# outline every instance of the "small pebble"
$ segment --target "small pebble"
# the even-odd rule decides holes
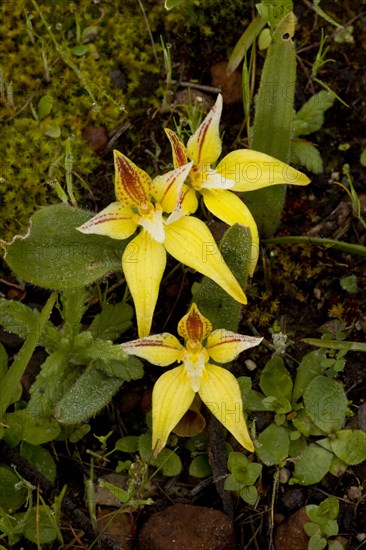
[[[252,360],[251,359],[247,359],[246,361],[245,359],[245,364],[247,368],[249,371],[253,371],[257,368],[257,364]]]

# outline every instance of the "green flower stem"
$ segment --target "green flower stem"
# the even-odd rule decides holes
[[[37,330],[31,331],[25,341],[23,345],[6,374],[1,383],[0,404],[0,421],[11,403],[13,402],[13,396],[20,380],[25,371],[27,366],[38,343],[42,332],[54,306],[57,296],[57,292],[53,292],[48,299],[40,315]]]
[[[319,245],[333,248],[335,249],[365,257],[366,257],[366,247],[362,245],[353,244],[342,241],[317,237],[295,236],[287,236],[285,237],[280,237],[265,239],[262,242],[265,244],[306,244]]]
[[[303,342],[313,346],[335,350],[354,351],[359,351],[366,352],[366,343],[362,342],[346,341],[335,341],[322,339],[310,338],[301,339]]]

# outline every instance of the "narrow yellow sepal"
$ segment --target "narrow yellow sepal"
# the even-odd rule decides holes
[[[137,166],[129,159],[117,150],[114,150],[115,178],[115,190],[116,198],[125,206],[137,206],[147,201],[150,195],[151,179],[149,175],[143,170]]]
[[[242,304],[246,304],[247,300],[245,295],[239,284],[225,262],[210,231],[202,221],[194,217],[186,216],[171,224],[166,227],[166,234],[164,245],[168,253],[182,263],[209,277],[225,290],[229,295]]]
[[[203,373],[201,387],[199,393],[202,400],[213,414],[235,438],[242,446],[252,452],[254,451],[254,446],[249,434],[244,417],[242,399],[239,385],[235,377],[227,370],[215,365],[207,364]]]
[[[221,94],[219,94],[215,104],[194,134],[189,139],[187,145],[187,152],[188,156],[196,165],[203,164],[209,165],[215,162],[219,157],[221,153],[222,147],[219,131],[219,126],[223,103]]]
[[[202,193],[205,205],[214,215],[229,225],[234,225],[236,222],[250,228],[252,240],[251,251],[248,268],[249,276],[253,275],[259,256],[259,237],[256,223],[248,208],[238,196],[227,190],[202,189]]]
[[[136,340],[121,344],[121,346],[126,353],[148,360],[152,364],[160,366],[168,366],[175,362],[181,357],[183,348],[176,337],[168,333],[161,333],[163,334],[152,335]]]
[[[149,335],[151,327],[153,314],[157,300],[160,284],[166,264],[166,253],[163,245],[155,241],[146,231],[142,230],[128,245],[123,253],[122,262],[122,266],[125,277],[135,305],[136,315],[137,319],[138,333],[141,338]]]
[[[311,181],[306,175],[285,163],[266,154],[248,149],[242,149],[231,152],[222,159],[215,169],[225,178],[233,180],[234,185],[231,189],[237,192],[242,192],[251,191],[279,184],[306,185]]]
[[[154,386],[152,398],[152,445],[154,456],[157,456],[164,447],[170,433],[180,420],[189,408],[194,398],[195,393],[192,389],[187,375],[183,366],[179,366],[163,374],[157,381]]]
[[[263,338],[252,337],[250,336],[238,334],[224,329],[217,329],[208,336],[207,343],[205,347],[210,357],[215,361],[219,363],[226,363],[232,361],[243,351],[260,344]]]
[[[125,239],[132,235],[137,230],[137,224],[132,219],[133,212],[132,212],[131,207],[124,207],[118,202],[112,203],[81,226],[76,229],[81,232],[87,234],[95,234],[104,235],[116,239]]]

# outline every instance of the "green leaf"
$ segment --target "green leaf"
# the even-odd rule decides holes
[[[112,271],[121,270],[121,256],[128,242],[97,235],[84,235],[75,228],[86,222],[93,215],[89,212],[64,204],[42,208],[32,216],[30,230],[26,236],[16,238],[10,243],[5,244],[6,253],[5,258],[10,268],[20,277],[24,280],[39,286],[61,290],[85,286],[99,279]]]
[[[281,20],[273,33],[273,40],[268,49],[261,77],[260,85],[255,104],[255,115],[253,127],[253,135],[250,145],[251,149],[265,153],[287,163],[290,159],[290,148],[292,136],[292,129],[296,73],[296,56],[294,43],[292,39],[295,18],[293,13],[284,12],[275,2],[270,5],[258,4],[265,9],[268,8],[270,19]],[[245,197],[246,203],[256,222],[260,235],[271,236],[279,225],[285,196],[285,185],[276,185],[271,187],[250,192]],[[260,15],[265,19],[265,15],[262,11]]]
[[[34,417],[25,410],[19,412],[23,413],[22,416],[22,440],[34,445],[40,445],[53,440],[60,434],[60,426],[54,419],[45,417]]]
[[[58,534],[49,509],[45,506],[34,506],[28,516],[27,514],[27,521],[23,533],[26,538],[35,544],[47,544],[56,539]],[[17,517],[24,519],[26,512],[21,514],[17,514]]]
[[[131,497],[127,491],[108,482],[103,480],[99,480],[99,486],[103,488],[107,488],[120,502],[124,504],[128,503],[131,498]]]
[[[166,447],[159,453],[158,457],[154,458],[152,456],[152,446],[151,433],[147,432],[139,437],[139,452],[142,459],[146,462],[160,469],[165,476],[172,477],[179,475],[182,469],[182,464],[178,455]]]
[[[274,396],[279,399],[284,398],[289,401],[291,400],[293,384],[292,385],[292,380],[284,364],[283,358],[277,355],[271,358],[264,367],[259,384],[261,389],[266,396]]]
[[[339,513],[339,503],[337,498],[331,497],[332,498],[327,498],[318,505],[306,507],[306,512],[308,516],[311,520],[316,522],[320,524],[326,519],[336,519]]]
[[[246,456],[243,453],[239,452],[230,452],[227,465],[229,470],[232,472],[234,468],[246,468],[248,464],[248,460]]]
[[[249,504],[249,505],[254,506],[257,501],[258,497],[258,492],[255,486],[251,485],[252,486],[247,486],[242,488],[239,493],[242,499]]]
[[[349,293],[354,294],[358,292],[357,278],[355,274],[354,274],[347,276],[343,277],[340,279],[340,283],[341,287]]]
[[[46,136],[56,139],[60,137],[61,135],[61,130],[58,124],[53,121],[49,121],[49,125],[48,123],[45,131],[46,132],[44,132]]]
[[[4,346],[0,342],[0,382],[2,379],[6,374],[8,370],[8,356]]]
[[[72,332],[76,335],[79,331],[81,320],[87,309],[87,303],[89,296],[89,292],[85,289],[68,289],[61,294],[62,312],[62,317],[65,323],[74,328]],[[65,328],[63,332],[65,333]]]
[[[336,439],[331,439],[331,446],[334,454],[347,464],[354,465],[361,463],[366,459],[366,433],[361,430],[342,430],[336,432]]]
[[[289,456],[289,447],[290,441],[288,432],[284,427],[276,425],[272,423],[259,435],[258,440],[261,445],[256,448],[256,452],[262,462],[268,466],[279,464]]]
[[[320,154],[317,148],[311,143],[305,141],[295,140],[292,143],[291,153],[292,157],[291,161],[296,164],[300,164],[306,168],[310,171],[315,174],[319,174],[323,172],[323,162]]]
[[[113,341],[130,328],[133,314],[133,310],[131,306],[125,302],[121,302],[113,305],[111,304],[105,306],[101,312],[95,316],[89,327],[89,330],[93,337]]]
[[[43,120],[45,118],[51,113],[54,101],[53,97],[47,94],[47,95],[42,96],[40,100],[39,101],[37,108],[37,115],[39,120]]]
[[[56,407],[55,414],[58,421],[65,424],[74,424],[85,421],[96,414],[109,403],[122,384],[122,379],[108,376],[93,366],[86,369],[76,381],[65,396],[61,400]]]
[[[30,444],[26,442],[23,442],[20,449],[20,455],[28,462],[37,470],[47,479],[52,483],[55,481],[57,472],[55,463],[51,455],[48,450],[40,446],[35,446]]]
[[[89,50],[89,47],[86,45],[77,45],[72,48],[72,53],[78,57],[84,56]]]
[[[189,467],[189,475],[200,479],[205,478],[211,475],[212,471],[211,467],[209,463],[208,457],[206,454],[202,454],[195,457],[192,461]]]
[[[311,537],[308,543],[308,550],[322,550],[327,547],[327,542],[326,540],[321,533],[317,533]]]
[[[210,319],[214,329],[224,328],[227,330],[237,331],[241,308],[240,304],[232,298],[220,287],[209,278],[204,277],[201,283],[194,283],[191,290],[193,298],[198,307],[204,316]],[[248,272],[248,260],[250,252],[251,242],[251,236],[249,228],[236,224],[228,229],[221,241],[220,246],[220,250],[226,263],[243,289],[245,289]]]
[[[296,114],[293,125],[294,137],[301,135],[306,135],[318,131],[324,123],[324,112],[333,105],[335,98],[334,94],[326,91],[321,91],[309,99]]]
[[[306,534],[310,537],[311,537],[319,533],[321,533],[320,528],[320,526],[316,523],[312,522],[308,522],[303,525],[303,528]]]
[[[236,491],[234,492],[240,491],[241,488],[243,488],[243,485],[237,481],[233,474],[229,474],[226,478],[224,484],[224,489],[228,491]]]
[[[333,433],[339,430],[343,427],[345,420],[348,401],[343,388],[341,384],[325,376],[316,376],[307,387],[304,394],[304,402],[306,411],[315,425],[326,433]]]
[[[184,1],[185,0],[165,0],[165,7],[168,11],[169,10],[175,7]]]
[[[25,489],[17,489],[15,484],[19,483],[19,479],[12,469],[7,466],[3,464],[0,464],[0,507],[4,508],[6,511],[11,510],[16,510],[22,506],[25,502],[27,493]],[[1,532],[1,523],[0,525],[0,534]]]
[[[321,366],[321,360],[326,357],[326,352],[323,350],[315,350],[305,355],[302,360],[298,368],[295,381],[292,398],[295,404],[304,394],[305,390],[312,379],[324,372]]]
[[[36,331],[38,328],[39,317],[40,313],[37,309],[32,309],[20,302],[6,299],[0,299],[0,325],[8,332],[15,334],[24,339],[26,338],[31,331]]]
[[[28,415],[35,417],[52,417],[56,404],[67,394],[75,380],[80,375],[80,368],[75,366],[70,360],[69,354],[63,350],[58,350],[48,356],[42,365],[41,370],[31,388],[30,391],[31,396],[26,409]]]
[[[362,151],[361,155],[360,156],[360,162],[362,166],[366,166],[366,149],[365,147]]]
[[[137,452],[138,448],[138,443],[139,437],[137,436],[125,436],[125,437],[118,439],[115,445],[116,450],[117,450],[128,453],[132,453]]]
[[[294,427],[306,437],[320,435],[326,435],[326,433],[318,428],[311,419],[304,409],[300,409],[297,413],[296,417],[292,421]]]
[[[320,482],[329,470],[333,455],[334,454],[321,446],[314,444],[310,444],[306,449],[300,458],[296,460],[293,477],[290,481],[291,484],[298,483],[301,485],[312,485]]]

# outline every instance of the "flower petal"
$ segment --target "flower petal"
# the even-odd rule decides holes
[[[173,162],[174,168],[184,165],[189,162],[185,146],[179,139],[175,132],[165,127],[165,131],[170,142],[172,148]]]
[[[210,321],[202,315],[195,303],[193,303],[190,308],[187,314],[181,318],[178,324],[178,334],[186,340],[197,340],[201,342],[209,335],[212,330],[212,325]]]
[[[223,177],[234,181],[233,191],[251,191],[279,184],[306,185],[311,181],[306,175],[290,166],[266,154],[248,149],[242,149],[231,152],[221,160],[216,169]]]
[[[164,447],[170,433],[180,420],[189,408],[194,398],[195,394],[190,385],[189,380],[182,365],[163,374],[154,385],[152,399],[152,444],[154,456],[157,456]]]
[[[248,267],[249,275],[252,276],[254,272],[258,259],[259,253],[259,238],[257,226],[253,217],[248,208],[239,197],[227,190],[204,189],[202,193],[205,205],[214,215],[229,225],[233,225],[237,223],[248,226],[251,232],[252,241],[250,258]]]
[[[151,178],[146,172],[138,167],[129,159],[117,150],[114,150],[115,178],[115,193],[118,200],[125,206],[137,206],[144,203],[150,199]]]
[[[138,218],[138,224],[142,226],[151,236],[153,239],[159,243],[163,243],[165,238],[163,214],[161,207],[159,205],[155,205],[151,211],[143,215]]]
[[[175,208],[181,193],[183,184],[189,173],[192,166],[192,161],[171,171],[163,175],[158,176],[152,181],[151,195],[155,198],[156,202],[160,204],[165,212],[171,213]]]
[[[219,157],[221,153],[222,147],[219,131],[219,126],[222,109],[222,96],[219,94],[215,104],[194,134],[189,139],[187,145],[187,153],[189,158],[196,164],[206,163],[210,164],[215,162]]]
[[[237,301],[246,305],[247,300],[245,295],[239,284],[226,264],[210,231],[202,221],[192,216],[186,216],[173,223],[166,226],[165,231],[166,234],[164,244],[166,251],[180,262],[196,270],[212,279]]]
[[[227,370],[215,365],[207,364],[202,377],[202,381],[199,395],[211,412],[237,440],[242,446],[250,451],[254,452],[254,447],[247,428],[243,413],[243,405],[239,385],[235,377]]]
[[[243,351],[252,347],[259,345],[263,339],[239,334],[223,329],[217,329],[208,336],[207,343],[205,347],[211,358],[218,363],[226,363],[233,360]]]
[[[234,186],[234,182],[230,179],[225,179],[221,173],[211,168],[205,171],[201,169],[201,175],[199,176],[202,180],[201,186],[200,184],[199,189],[229,189]]]
[[[132,235],[136,231],[137,225],[132,219],[133,212],[130,207],[123,206],[118,202],[114,202],[108,206],[81,226],[77,228],[80,232],[87,234],[94,234],[105,235],[115,239],[125,239]]]
[[[124,251],[122,259],[122,266],[126,280],[134,302],[136,312],[138,331],[139,337],[144,337],[149,334],[151,327],[152,319],[158,295],[161,280],[166,264],[166,254],[163,245],[155,241],[146,231],[142,230],[140,234],[131,241]]]
[[[160,334],[154,335],[121,344],[121,346],[126,353],[148,360],[152,364],[160,366],[168,366],[175,362],[180,358],[182,350],[184,349],[176,337],[168,333],[164,333]]]
[[[176,221],[183,216],[188,215],[196,211],[198,207],[198,200],[196,195],[196,191],[190,187],[184,184],[181,191],[178,201],[175,208],[168,218],[167,218],[165,223],[168,224],[172,223]]]

